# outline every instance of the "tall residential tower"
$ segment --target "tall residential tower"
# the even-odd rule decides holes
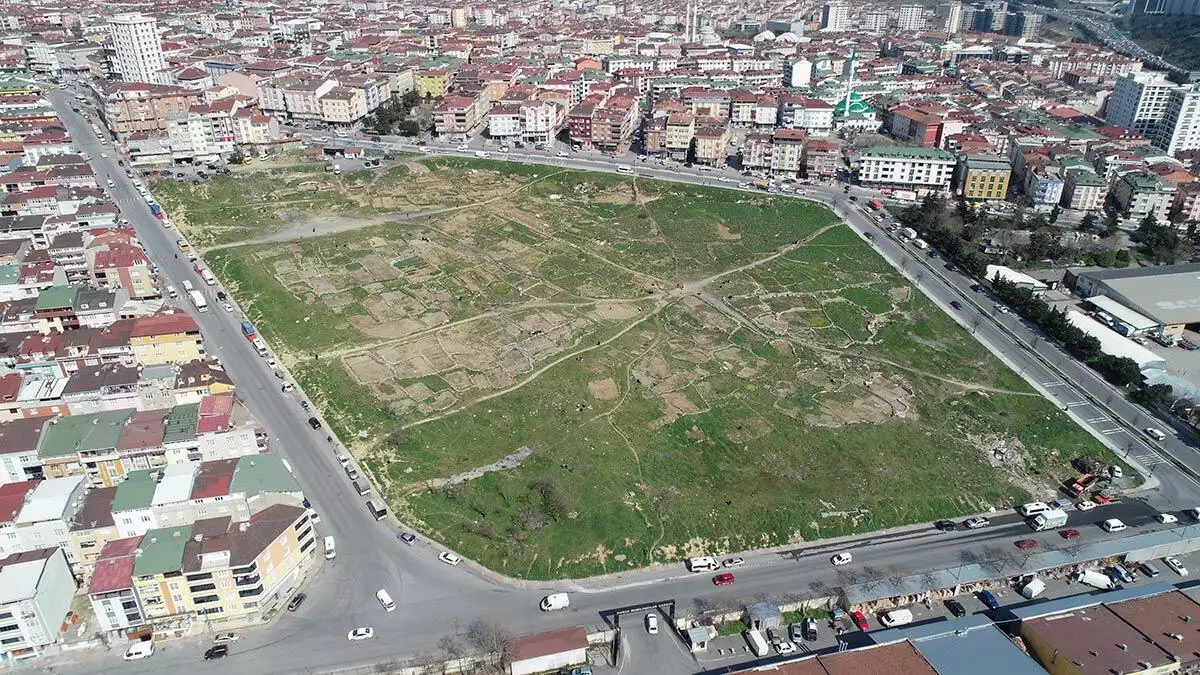
[[[118,14],[109,20],[113,54],[111,63],[113,71],[121,80],[131,82],[160,83],[160,73],[166,69],[166,63],[162,53],[160,38],[157,31],[157,19],[139,14]]]

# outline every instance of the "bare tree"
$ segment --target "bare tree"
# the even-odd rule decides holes
[[[895,563],[888,566],[888,579],[895,590],[901,590],[909,572],[908,568],[901,564]]]
[[[872,566],[863,566],[862,571],[863,585],[867,591],[872,591],[879,586],[885,575],[881,570]]]
[[[808,585],[811,591],[819,597],[828,596],[830,592],[830,588],[826,582],[816,579],[810,581]]]
[[[988,547],[985,551],[985,560],[982,564],[992,569],[998,574],[1002,573],[1006,569],[1011,566],[1015,566],[1018,558],[1017,554],[1007,548],[993,547]]]
[[[465,636],[468,643],[482,651],[486,663],[494,667],[495,672],[500,673],[505,672],[515,640],[515,636],[507,627],[480,619],[476,619],[466,626]]]
[[[940,585],[939,579],[935,571],[926,569],[921,574],[921,583],[925,590],[930,591],[937,590]]]

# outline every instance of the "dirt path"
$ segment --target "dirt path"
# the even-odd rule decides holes
[[[569,171],[563,170],[536,178],[506,193],[483,200],[418,212],[396,214],[385,217],[356,219],[350,216],[326,216],[308,219],[291,225],[277,232],[242,241],[216,245],[203,249],[204,252],[227,248],[268,243],[279,243],[320,236],[394,222],[410,222],[467,209],[476,208],[504,199],[510,198],[538,183]]]

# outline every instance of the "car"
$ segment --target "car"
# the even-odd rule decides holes
[[[1098,504],[1092,501],[1088,500],[1084,500],[1075,504],[1076,509],[1082,512],[1086,512],[1097,508]]]
[[[978,529],[988,526],[990,524],[990,520],[984,517],[972,517],[963,522],[964,527],[971,530]]]
[[[1114,465],[1109,465],[1109,473],[1111,478],[1123,478],[1123,470],[1120,466]]]
[[[209,648],[204,654],[204,659],[207,660],[219,659],[228,656],[229,650],[228,645],[222,644]]]
[[[442,552],[439,556],[439,558],[442,562],[451,566],[457,566],[461,562],[461,558],[456,554],[449,552]]]
[[[962,310],[963,308],[962,304],[958,301],[953,299],[950,303],[951,307],[957,310]]]
[[[313,524],[318,524],[322,521],[318,513],[310,508],[310,519]]]
[[[1080,537],[1080,532],[1076,529],[1072,529],[1074,528],[1060,531],[1060,536],[1065,539],[1071,539]]]
[[[1129,584],[1136,581],[1128,569],[1123,565],[1119,564],[1115,564],[1107,570],[1108,575],[1116,582]]]
[[[1155,519],[1159,522],[1163,524],[1174,524],[1178,522],[1178,519],[1175,515],[1167,513],[1160,513],[1155,515]]]
[[[351,463],[347,456],[343,454],[339,454],[336,458],[339,464],[344,468]]]
[[[1166,435],[1161,430],[1151,427],[1147,427],[1142,430],[1145,435],[1157,441],[1161,441],[1165,439]]]
[[[347,637],[348,641],[359,641],[373,638],[374,632],[372,627],[359,627],[348,632]]]
[[[100,156],[102,157],[100,158],[108,158],[108,154],[104,152],[102,152]]]
[[[301,408],[306,411],[310,409],[310,405],[309,404],[306,400],[302,400],[300,403]]]
[[[216,292],[216,296],[218,300],[223,301],[227,299],[227,296],[225,292],[220,290]]]
[[[855,611],[851,613],[851,618],[855,625],[858,629],[865,632],[870,630],[869,624],[864,614],[860,611]]]
[[[1092,500],[1098,505],[1103,505],[1110,504],[1116,501],[1116,498],[1112,496],[1104,494],[1098,494],[1094,495]]]
[[[722,573],[712,577],[712,583],[717,586],[732,585],[735,581],[735,576],[731,573]]]
[[[321,428],[321,423],[319,419],[315,417],[311,417],[308,419],[308,423],[312,429],[316,430]]]
[[[1147,561],[1137,563],[1133,563],[1136,570],[1148,578],[1156,578],[1160,573],[1158,569],[1151,563]]]
[[[835,566],[840,566],[848,564],[852,562],[852,555],[848,552],[840,552],[831,557],[830,561]]]
[[[1032,550],[1038,548],[1039,545],[1037,541],[1032,539],[1023,539],[1015,542],[1015,544],[1019,549],[1024,550]]]
[[[560,158],[564,158],[569,157],[569,153],[568,153],[564,151],[560,151],[556,153],[556,156]]]
[[[233,312],[234,308],[231,303],[227,302],[223,302],[221,305],[225,312]]]
[[[978,596],[980,600],[988,609],[995,610],[999,609],[1000,603],[994,594],[988,590],[984,590],[979,592]]]
[[[995,304],[994,307],[997,312],[1001,314],[1006,314],[1010,313],[1010,309],[1005,306],[1000,304]]]
[[[954,599],[947,599],[944,604],[947,609],[954,617],[958,617],[960,618],[966,616],[967,612],[964,606],[958,601]]]
[[[775,644],[775,649],[779,655],[784,656],[794,654],[797,650],[796,646],[791,641],[781,641]]]
[[[1114,518],[1103,521],[1100,525],[1101,528],[1108,532],[1116,532],[1125,530],[1127,526],[1119,519]]]
[[[590,665],[583,665],[571,669],[569,672],[564,669],[560,672],[564,675],[593,675],[593,671]]]
[[[1166,565],[1170,569],[1180,576],[1188,576],[1188,569],[1175,557],[1173,556],[1163,557],[1163,561]]]
[[[956,526],[954,522],[949,520],[941,520],[934,523],[934,527],[939,531],[944,532],[951,532],[956,530]]]
[[[801,625],[802,629],[803,638],[808,641],[815,641],[818,637],[818,624],[815,618],[809,617],[804,619]]]
[[[981,292],[983,287],[979,284],[972,284],[969,289],[973,291],[974,292]]]
[[[745,564],[745,560],[741,557],[731,557],[722,562],[722,566],[726,568],[739,567]]]
[[[800,642],[803,638],[803,628],[801,623],[791,623],[788,628],[788,634],[790,639],[795,642]]]
[[[155,650],[153,641],[141,641],[133,644],[126,650],[123,656],[123,660],[130,661],[145,659],[153,655]]]
[[[652,613],[645,614],[645,621],[647,633],[653,635],[658,634],[658,618]]]
[[[237,635],[233,633],[221,633],[214,636],[213,642],[218,645],[231,643],[235,642],[239,639]]]
[[[294,384],[289,382],[290,383],[284,383],[281,387],[281,391],[285,393],[292,392],[295,388]]]
[[[412,545],[416,541],[416,537],[414,534],[407,532],[403,532],[398,535],[398,537],[401,541],[407,544]]]
[[[276,359],[272,358],[268,358],[266,364],[267,362],[268,367],[272,369],[276,368],[277,364],[277,363]]]
[[[297,593],[290,601],[287,606],[288,611],[295,612],[302,605],[306,598],[306,593]]]

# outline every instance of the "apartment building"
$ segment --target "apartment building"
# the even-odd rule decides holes
[[[98,554],[87,589],[88,597],[100,630],[107,632],[123,632],[144,625],[146,618],[133,583],[133,571],[138,559],[141,536],[122,539],[115,539],[106,543]]]
[[[178,87],[139,83],[123,83],[107,82],[99,84],[102,106],[99,110],[106,127],[113,133],[126,134],[141,132],[161,132],[166,130],[168,113],[185,112],[192,106],[201,103],[201,93]]]
[[[784,94],[779,97],[778,123],[781,128],[788,129],[800,129],[815,135],[821,135],[826,134],[833,128],[835,107],[821,100],[797,94]]]
[[[481,97],[446,95],[433,111],[433,117],[435,132],[439,135],[467,135],[485,121],[486,107],[485,103]]]
[[[1162,119],[1172,92],[1178,87],[1168,79],[1165,73],[1154,71],[1140,71],[1129,73],[1117,79],[1115,88],[1107,104],[1106,122],[1110,125],[1133,130],[1149,137],[1154,137],[1158,126]]]
[[[959,158],[956,183],[961,196],[968,201],[1003,201],[1007,196],[1012,172],[1011,165],[1006,159],[997,156],[975,155],[964,155]]]
[[[721,167],[725,165],[729,139],[731,135],[726,127],[718,125],[706,125],[697,129],[695,136],[695,161],[705,165]]]
[[[803,165],[804,147],[808,137],[806,132],[800,129],[778,129],[773,136],[771,159],[771,172],[776,175],[780,175],[793,178],[798,176]]]
[[[836,176],[844,166],[842,160],[841,146],[837,142],[819,139],[811,139],[805,144],[804,157],[804,170],[806,175],[811,178],[831,178]]]
[[[183,363],[204,358],[205,352],[199,326],[191,316],[183,312],[177,312],[141,317],[134,320],[129,340],[135,361],[142,366],[172,363]]]
[[[696,119],[694,115],[687,113],[670,113],[666,119],[665,151],[674,156],[685,156],[690,147],[695,134],[696,124]]]
[[[341,126],[350,126],[357,125],[368,113],[367,100],[363,89],[339,86],[331,89],[319,98],[321,120],[328,123]]]
[[[1151,142],[1171,155],[1185,151],[1200,149],[1200,84],[1192,84],[1171,89],[1163,110],[1161,122],[1152,130]]]
[[[1134,171],[1122,175],[1116,179],[1110,192],[1116,207],[1130,219],[1137,222],[1150,213],[1160,222],[1166,222],[1170,207],[1175,198],[1176,188],[1155,174],[1143,171]]]
[[[593,113],[591,125],[592,133],[592,146],[601,150],[614,151],[626,149],[638,123],[640,110],[637,100],[632,97],[616,96],[607,101]]]
[[[1067,208],[1084,211],[1097,211],[1103,208],[1108,192],[1108,183],[1092,171],[1069,171],[1065,177],[1061,205]]]
[[[76,585],[62,548],[45,548],[37,550],[15,553],[0,561],[0,650],[8,660],[21,660],[39,655],[44,647],[56,643],[60,637],[59,630],[71,607]]]
[[[134,13],[127,13],[114,16],[109,19],[112,54],[110,65],[112,72],[122,80],[130,82],[160,83],[164,78],[166,66],[155,18]]]
[[[15,513],[0,513],[0,555],[9,555],[15,553],[54,547],[63,547],[69,564],[74,563],[69,534],[70,525],[82,504],[87,484],[83,476],[37,480],[26,492],[24,484],[20,483],[4,486],[5,508],[11,508],[16,496],[24,493]]]
[[[926,148],[877,146],[864,150],[859,159],[859,178],[863,183],[935,189],[945,189],[949,187],[956,164],[955,156],[948,151]]]
[[[771,163],[771,156],[773,148],[773,140],[771,135],[763,132],[749,132],[745,136],[741,145],[741,163],[744,168],[753,171],[769,170]]]

